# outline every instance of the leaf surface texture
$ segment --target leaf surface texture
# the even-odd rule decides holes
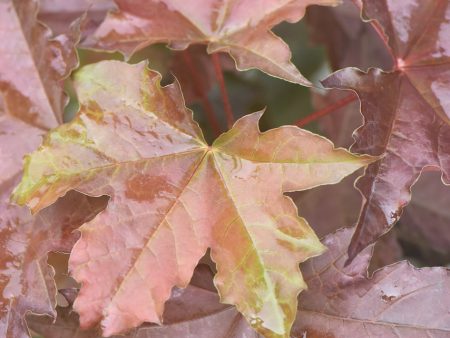
[[[325,5],[336,5],[340,2],[336,0],[272,0],[261,2],[256,6],[253,0],[236,1],[228,0],[193,0],[185,2],[169,0],[157,1],[144,1],[116,0],[119,11],[112,11],[85,45],[108,50],[119,50],[128,56],[150,44],[159,43],[167,43],[172,49],[184,49],[189,45],[195,43],[207,44],[209,53],[228,52],[234,59],[239,70],[257,68],[270,75],[289,81],[309,86],[310,82],[304,78],[290,60],[291,54],[289,47],[278,37],[271,32],[272,27],[284,21],[297,22],[303,17],[307,6],[312,4]]]
[[[373,155],[383,155],[382,159],[369,166],[364,176],[358,180],[357,186],[365,199],[355,234],[349,249],[349,260],[353,259],[363,248],[372,243],[395,224],[401,216],[402,210],[411,199],[411,187],[417,180],[424,167],[435,166],[442,170],[444,183],[448,184],[450,180],[450,107],[448,86],[450,82],[450,52],[448,41],[450,34],[450,3],[444,0],[440,1],[383,1],[364,1],[365,14],[370,18],[378,20],[384,29],[389,41],[389,45],[397,63],[397,69],[388,73],[377,69],[371,69],[366,73],[354,68],[346,68],[333,74],[323,82],[326,87],[356,90],[361,102],[361,110],[365,120],[364,125],[356,131],[353,150]]]
[[[146,68],[144,63],[133,65],[115,61],[106,61],[85,67],[76,74],[76,86],[81,106],[78,116],[71,122],[49,133],[38,151],[27,157],[24,179],[15,191],[14,199],[21,204],[26,203],[35,211],[50,205],[60,196],[73,189],[91,196],[109,195],[110,199],[107,209],[81,228],[81,238],[74,247],[69,261],[72,275],[83,285],[74,307],[80,315],[81,327],[89,327],[101,322],[105,336],[119,333],[145,322],[161,322],[164,304],[174,286],[186,287],[197,263],[209,247],[218,271],[214,279],[222,302],[235,305],[255,329],[269,337],[287,337],[296,313],[296,296],[305,286],[298,267],[299,263],[322,252],[323,247],[305,220],[299,217],[294,203],[282,192],[308,189],[319,185],[336,183],[348,174],[373,161],[374,157],[354,155],[343,149],[334,149],[332,143],[321,137],[292,126],[281,127],[264,132],[259,132],[258,121],[262,113],[250,114],[237,121],[231,130],[221,136],[208,147],[190,111],[185,108],[179,86],[175,84],[161,87],[159,74]]]
[[[427,337],[434,338],[448,337],[450,330],[450,315],[448,311],[450,300],[448,290],[450,286],[450,275],[448,269],[439,267],[418,269],[405,261],[390,265],[378,270],[369,278],[367,272],[372,250],[369,246],[348,266],[344,266],[347,256],[346,251],[354,229],[342,229],[333,234],[329,235],[322,241],[329,249],[324,255],[314,258],[302,265],[302,271],[309,287],[299,298],[299,311],[293,331],[295,336],[313,336],[336,338],[356,337],[417,338]]]

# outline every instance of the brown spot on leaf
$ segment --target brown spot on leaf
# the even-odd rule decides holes
[[[164,176],[152,176],[139,173],[133,176],[128,180],[126,184],[127,188],[125,193],[126,197],[134,200],[141,201],[151,201],[155,199],[159,194],[172,191],[173,189],[168,183],[167,185],[168,179]]]
[[[381,297],[383,301],[388,302],[394,300],[396,297],[397,296],[391,295],[390,296],[383,293]]]
[[[396,297],[394,296],[392,296],[382,295],[382,299],[387,302],[392,300]]]
[[[103,110],[96,101],[90,100],[87,105],[82,108],[84,108],[84,112],[89,118],[93,120],[99,124],[103,124],[104,122],[104,114]]]

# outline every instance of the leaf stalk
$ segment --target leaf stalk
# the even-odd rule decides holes
[[[201,80],[198,75],[198,71],[192,59],[192,56],[189,50],[186,50],[181,52],[182,59],[186,66],[188,71],[192,77],[193,85],[193,89],[200,99],[201,104],[208,122],[211,127],[213,132],[216,137],[220,135],[222,131],[221,130],[220,125],[213,107],[201,85]]]
[[[294,124],[300,127],[302,127],[328,114],[339,109],[356,100],[357,96],[353,93],[336,102],[322,109],[316,111],[301,119],[300,119],[296,122]]]
[[[230,102],[223,75],[220,59],[218,53],[212,53],[211,56],[218,84],[220,89],[225,111],[226,119],[228,128],[232,127],[234,123],[234,116]]]

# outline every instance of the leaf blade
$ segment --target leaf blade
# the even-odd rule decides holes
[[[57,126],[62,120],[63,109],[65,104],[65,96],[62,89],[61,80],[69,75],[70,71],[77,65],[77,58],[72,46],[77,42],[77,34],[73,32],[69,35],[62,35],[50,40],[51,32],[37,20],[37,1],[21,1],[11,0],[2,2],[0,12],[0,38],[4,41],[10,41],[11,45],[7,43],[2,44],[1,51],[3,56],[0,65],[0,89],[4,94],[4,105],[7,112],[41,128],[49,128]],[[16,75],[22,72],[26,72],[28,76],[23,78]]]
[[[301,267],[310,288],[300,296],[299,314],[293,331],[297,334],[318,334],[338,338],[364,334],[368,336],[399,337],[445,337],[449,333],[448,314],[444,309],[449,307],[448,290],[450,279],[447,269],[438,267],[417,269],[404,260],[378,270],[368,279],[367,270],[370,261],[372,248],[366,248],[350,265],[344,266],[347,259],[346,249],[350,241],[353,229],[343,229],[325,237],[323,243],[329,247],[329,251],[322,256],[312,259]]]
[[[93,196],[109,195],[111,199],[107,209],[82,228],[82,237],[71,252],[70,265],[73,275],[84,285],[73,307],[79,312],[82,327],[89,327],[101,322],[104,335],[112,335],[138,325],[145,321],[159,322],[173,286],[184,287],[188,284],[196,264],[209,246],[218,266],[216,283],[224,302],[235,304],[255,329],[269,337],[284,337],[288,335],[295,316],[297,294],[305,287],[297,264],[324,250],[306,221],[298,216],[296,206],[282,192],[309,188],[322,184],[331,184],[376,159],[370,156],[353,154],[343,149],[334,149],[332,143],[321,137],[294,127],[284,127],[261,133],[257,124],[262,113],[251,114],[241,119],[211,146],[205,144],[189,110],[185,108],[179,87],[175,84],[162,88],[159,84],[159,75],[147,69],[144,63],[133,65],[107,60],[84,69],[79,77],[80,113],[73,121],[49,133],[42,147],[28,158],[26,174],[13,197],[21,203],[27,203],[37,211],[71,189]],[[74,144],[94,155],[84,158],[73,148]],[[257,263],[254,270],[246,271],[248,259]],[[120,69],[122,74],[117,80],[110,74]],[[232,282],[235,278],[242,281],[242,290]],[[284,257],[283,261],[274,258],[273,252],[278,252]],[[290,287],[281,292],[282,282],[290,282]]]
[[[200,43],[208,45],[208,53],[227,51],[235,59],[237,70],[257,68],[270,75],[295,83],[311,87],[310,82],[303,77],[291,61],[291,54],[287,45],[270,31],[273,26],[283,21],[294,22],[298,21],[303,17],[307,6],[313,4],[328,6],[338,5],[338,0],[298,0],[266,1],[256,8],[251,1],[242,1],[238,3],[227,0],[213,0],[184,3],[167,0],[160,2],[131,2],[127,0],[116,0],[120,12],[111,12],[87,43],[88,47],[100,48],[110,50],[118,50],[129,56],[138,50],[155,43],[167,43],[171,48],[182,50],[192,43]],[[165,25],[168,20],[172,25]]]
[[[372,243],[395,224],[401,215],[403,207],[407,205],[411,198],[411,187],[417,180],[425,166],[436,166],[442,170],[445,184],[450,183],[448,145],[450,141],[449,108],[447,101],[448,93],[442,90],[444,83],[448,83],[450,74],[448,49],[438,47],[445,44],[445,38],[448,34],[448,15],[450,7],[447,2],[424,1],[417,7],[408,1],[400,4],[390,1],[384,6],[382,1],[365,2],[365,11],[370,18],[380,20],[388,35],[391,47],[397,58],[397,69],[391,72],[384,72],[378,69],[371,69],[366,73],[353,68],[346,68],[333,74],[322,82],[326,87],[356,90],[361,102],[361,110],[366,122],[355,132],[355,143],[351,149],[374,155],[384,155],[380,161],[369,166],[364,176],[358,180],[357,186],[365,199],[355,234],[349,249],[349,262],[365,247]],[[414,23],[418,18],[427,17],[420,27]],[[389,10],[399,16],[389,16]],[[424,39],[425,33],[430,33],[429,39]]]

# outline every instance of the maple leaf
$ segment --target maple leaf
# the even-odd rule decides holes
[[[450,113],[448,85],[450,80],[450,50],[448,46],[450,7],[449,1],[421,1],[417,3],[411,0],[399,2],[398,1],[364,1],[365,15],[378,21],[384,27],[392,53],[396,58],[397,66],[394,71],[384,72],[378,69],[371,69],[366,73],[353,68],[348,68],[338,71],[322,82],[327,87],[356,90],[361,102],[361,111],[365,118],[364,125],[356,131],[353,150],[374,155],[384,155],[382,159],[369,166],[364,176],[358,180],[357,186],[365,199],[354,237],[349,248],[349,261],[360,251],[390,229],[398,220],[402,212],[402,208],[411,200],[411,186],[415,183],[424,167],[435,166],[442,170],[445,183],[450,183],[450,132],[449,121]]]
[[[184,287],[188,284],[195,266],[209,246],[218,271],[214,279],[222,302],[236,305],[253,327],[268,337],[286,337],[295,318],[296,296],[305,286],[298,269],[298,263],[322,252],[323,247],[305,220],[297,216],[295,204],[281,192],[307,189],[323,184],[336,183],[346,175],[373,161],[374,157],[354,155],[343,149],[335,149],[328,140],[294,126],[286,126],[261,133],[257,127],[261,112],[245,116],[210,146],[205,143],[200,129],[192,119],[192,112],[185,108],[178,84],[161,87],[159,74],[146,68],[145,63],[131,65],[116,61],[105,61],[84,67],[76,76],[76,87],[81,107],[79,115],[69,124],[61,126],[48,134],[39,150],[26,158],[24,178],[15,191],[14,200],[21,204],[27,203],[35,212],[51,204],[59,197],[73,189],[91,196],[107,195],[111,197],[107,209],[81,228],[82,235],[71,253],[70,268],[75,279],[83,285],[74,307],[80,315],[81,327],[90,327],[101,321],[104,334],[108,336],[136,326],[145,321],[160,323],[164,303],[169,297],[173,286]]]
[[[337,5],[340,0],[271,0],[255,5],[254,0],[247,0],[238,2],[227,0],[199,0],[186,2],[169,0],[156,1],[116,0],[119,11],[111,12],[85,45],[92,47],[110,50],[118,50],[129,56],[138,50],[155,43],[168,43],[170,48],[181,50],[193,43],[208,44],[208,53],[227,52],[234,58],[238,70],[257,68],[270,75],[307,86],[311,85],[290,61],[291,54],[288,46],[270,31],[272,27],[284,21],[295,23],[304,16],[306,7],[311,4],[326,5]]]
[[[417,269],[405,261],[388,266],[375,272],[372,277],[367,278],[367,270],[371,255],[371,248],[367,248],[358,255],[349,266],[345,266],[347,247],[354,229],[342,229],[327,237],[322,241],[329,249],[326,253],[303,264],[301,269],[308,284],[308,289],[299,296],[299,309],[293,332],[300,337],[305,336],[338,338],[357,337],[396,337],[400,338],[447,337],[450,331],[450,296],[448,292],[450,285],[450,274],[447,268],[425,268]]]
[[[9,196],[13,187],[19,182],[22,169],[22,157],[36,148],[41,142],[41,136],[49,129],[56,126],[61,120],[65,98],[63,92],[63,80],[77,63],[74,45],[77,39],[76,26],[71,35],[61,36],[49,41],[51,32],[36,20],[37,6],[35,1],[18,1],[8,0],[0,2],[0,37],[2,41],[0,49],[0,88],[2,100],[0,107],[0,225],[0,336],[10,338],[28,337],[28,331],[24,319],[25,314],[31,311],[43,314],[54,315],[56,289],[53,280],[53,272],[46,262],[47,250],[67,250],[73,236],[69,236],[71,230],[90,219],[92,215],[101,209],[98,201],[79,194],[70,194],[38,215],[33,217],[27,208],[15,206],[9,203]],[[26,76],[17,76],[23,72]]]

